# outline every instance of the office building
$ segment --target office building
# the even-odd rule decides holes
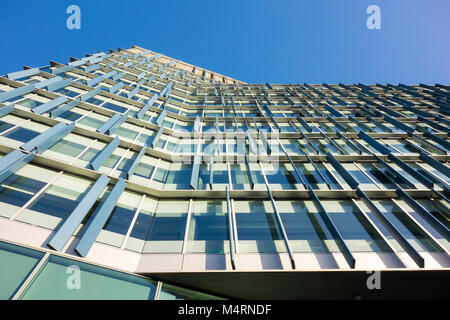
[[[93,298],[172,299],[177,298],[308,299],[443,298],[449,287],[450,168],[449,164],[450,86],[417,84],[250,84],[134,45],[131,49],[110,50],[36,68],[30,68],[0,76],[0,243],[2,299],[62,299]],[[381,288],[369,288],[378,270]],[[77,287],[76,275],[81,276],[81,288]]]

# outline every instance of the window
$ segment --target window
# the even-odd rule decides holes
[[[270,185],[271,189],[296,189],[296,184],[298,183],[295,176],[296,174],[291,165],[291,164],[276,162],[278,163],[267,164],[263,164],[264,173],[265,173],[267,180]]]
[[[0,299],[3,300],[11,299],[20,286],[24,283],[25,279],[29,276],[34,267],[38,264],[39,260],[43,258],[44,254],[45,253],[37,251],[3,242],[0,242],[0,281],[1,285],[0,288]]]
[[[245,190],[243,189],[249,190],[250,188],[250,182],[248,176],[248,175],[245,164],[241,163],[242,164],[230,164],[230,169],[232,185],[233,190]]]
[[[156,199],[145,197],[142,201],[140,210],[125,246],[126,249],[138,252],[142,252],[147,238],[149,234],[150,227],[151,227],[158,202]]]
[[[329,215],[331,219],[340,233],[345,243],[351,251],[360,252],[371,251],[380,252],[386,252],[391,250],[388,246],[377,232],[361,213],[357,207],[350,201],[343,200],[342,201],[320,200],[325,210]]]
[[[403,211],[400,207],[391,200],[373,200],[374,203],[378,208],[396,228],[417,251],[441,251],[441,250],[434,241],[413,222]],[[400,251],[404,251],[403,249],[393,237],[372,215],[370,215],[373,221],[391,242],[396,249]]]
[[[119,247],[121,246],[127,232],[130,227],[133,218],[141,200],[142,196],[139,194],[125,190],[118,199],[117,203],[104,226],[97,239],[98,242],[102,242],[111,245]],[[106,194],[103,198],[107,196]]]
[[[153,300],[156,292],[156,283],[149,279],[100,267],[85,263],[53,255],[51,255],[49,259],[41,271],[20,298],[26,300],[43,300],[48,299],[52,300],[67,299],[72,300],[81,299],[85,300],[96,299],[110,299],[115,300],[128,299]],[[72,290],[67,290],[67,269],[74,266],[79,267],[80,273],[80,289]]]
[[[172,163],[171,167],[166,180],[164,188],[165,190],[172,189],[180,190],[181,189],[190,189],[190,180],[192,169],[192,165],[175,163]]]
[[[26,209],[17,216],[16,220],[24,222],[49,229],[56,229],[73,211],[87,192],[91,185],[92,181],[69,174],[65,173],[56,179],[54,183],[42,194]]]
[[[42,153],[42,155],[50,157],[66,162],[70,162],[80,154],[86,147],[86,145],[90,144],[91,140],[85,137],[75,134],[70,133],[61,140]]]
[[[272,204],[268,201],[258,201],[234,201],[234,205],[236,220],[236,224],[239,252],[244,253],[261,253],[284,252],[286,251],[285,244],[275,218]]]
[[[22,168],[8,178],[1,184],[0,193],[0,215],[4,217],[10,218],[52,179],[57,173],[32,164],[27,164]]]
[[[226,213],[227,209],[227,205],[225,201],[204,200],[195,200],[192,207],[186,252],[203,253],[217,253],[222,254],[229,251],[228,226]]]
[[[164,200],[160,200],[158,204],[156,212],[148,238],[144,248],[144,253],[180,253],[182,249],[186,225],[187,214],[189,202],[187,201]]]

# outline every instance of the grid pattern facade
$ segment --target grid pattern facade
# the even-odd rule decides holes
[[[187,254],[222,255],[227,258],[223,270],[240,269],[239,256],[282,255],[289,262],[273,268],[283,270],[303,269],[300,254],[319,253],[342,257],[337,264],[322,268],[351,269],[366,266],[360,253],[389,254],[400,260],[392,265],[381,263],[380,268],[449,268],[449,161],[450,87],[443,85],[375,85],[249,84],[137,47],[93,54],[66,64],[55,62],[41,68],[30,68],[0,77],[0,221],[30,225],[48,231],[49,237],[40,245],[89,259],[93,246],[100,244],[141,255],[162,254]]]

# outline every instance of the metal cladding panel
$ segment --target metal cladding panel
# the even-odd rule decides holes
[[[355,180],[355,179],[340,163],[331,153],[327,153],[326,157],[329,162],[344,179],[349,185],[352,189],[356,189],[360,183]]]
[[[312,188],[308,185],[308,189],[310,196],[311,200],[313,200],[314,204],[318,210],[319,214],[322,218],[331,234],[332,234],[334,239],[335,239],[338,246],[351,269],[355,268],[356,260],[344,240],[338,229],[324,208],[316,194]]]
[[[247,137],[250,150],[253,154],[257,154],[257,148],[256,144],[250,134],[250,131],[247,131]]]
[[[86,83],[87,85],[92,87],[93,86],[99,83],[105,79],[104,76],[105,75],[100,75],[102,76],[99,76],[93,79],[87,81]]]
[[[413,128],[397,120],[392,118],[392,117],[386,115],[384,118],[386,121],[392,124],[398,128],[403,130],[406,132],[410,133],[414,132],[415,128]]]
[[[210,188],[213,189],[214,181],[214,171],[213,166],[214,168],[214,161],[213,156],[211,153],[209,162],[210,166],[209,175],[209,180]]]
[[[40,73],[40,72],[39,68],[30,68],[32,69],[28,69],[11,73],[9,73],[6,75],[8,79],[14,80],[18,79],[35,75]]]
[[[51,118],[55,118],[67,111],[78,105],[80,102],[79,98],[76,99],[66,104],[61,106],[58,108],[51,111],[50,112],[50,116]]]
[[[160,114],[157,119],[156,122],[157,125],[161,126],[162,122],[163,124],[164,118],[165,118],[167,114],[167,110],[165,108]]]
[[[399,197],[405,201],[408,205],[435,229],[446,239],[450,239],[450,230],[441,222],[436,218],[427,210],[415,200],[404,191],[397,187],[396,193]]]
[[[56,128],[59,124],[53,127],[52,129],[55,128],[49,135],[49,136],[50,137],[40,144],[36,146],[36,154],[40,154],[60,140],[67,135],[67,134],[75,129],[75,124],[73,121],[72,123],[68,125],[62,126],[56,129]]]
[[[144,79],[140,80],[142,81],[138,81],[140,82],[136,84],[136,87],[139,88],[144,84],[146,80]]]
[[[90,249],[97,238],[100,232],[111,214],[126,186],[126,182],[120,177],[111,191],[105,199],[99,206],[99,210],[90,218],[86,225],[86,229],[77,245],[74,250],[79,256],[86,257]]]
[[[50,240],[47,245],[49,247],[57,251],[61,251],[70,239],[70,238],[83,220],[86,216],[101,194],[111,179],[104,174],[102,174],[97,180],[94,184],[84,196],[75,209],[71,213],[61,226],[56,232]]]
[[[273,114],[270,109],[269,109],[267,105],[264,105],[263,108],[266,112],[266,116],[268,117],[272,117],[273,115]]]
[[[334,100],[338,103],[343,106],[347,105],[347,103],[341,99],[333,95],[332,98]]]
[[[66,102],[68,100],[66,97],[62,96],[55,99],[41,105],[30,110],[34,113],[38,114],[42,114],[47,112]]]
[[[26,154],[16,149],[7,154],[1,158],[0,159],[0,173],[4,172],[6,170],[10,167],[15,163],[23,158]]]
[[[145,114],[149,109],[150,108],[150,104],[148,102],[140,111],[135,114],[135,117],[138,119],[142,119]]]
[[[112,79],[115,81],[119,80],[121,78],[124,76],[125,76],[126,73],[124,72],[120,72],[122,73],[116,74],[115,77],[114,75]]]
[[[121,116],[120,114],[114,114],[111,118],[104,123],[101,127],[96,130],[96,131],[100,133],[104,133],[110,128],[118,121],[120,120]]]
[[[437,129],[444,132],[450,133],[450,124],[445,122],[445,119],[439,118],[435,119],[445,124],[443,125],[439,124],[433,121],[427,119],[420,115],[417,117],[420,122],[424,122]],[[423,114],[423,112],[419,112],[419,110],[415,113],[419,114]],[[432,115],[423,115],[426,117],[432,117]]]
[[[345,115],[344,115],[340,112],[335,109],[329,105],[325,104],[324,106],[325,108],[326,109],[333,115],[337,117],[345,117]]]
[[[450,168],[444,164],[437,160],[429,156],[422,152],[420,154],[420,159],[427,163],[428,164],[433,167],[441,173],[447,176],[448,177],[450,177]]]
[[[69,65],[67,66],[76,67],[86,64],[89,61],[82,59],[80,60],[73,61],[67,64]]]
[[[200,155],[198,154],[197,153],[194,157],[193,165],[191,173],[190,186],[192,189],[197,190],[198,188],[199,171],[200,167]]]
[[[69,71],[75,67],[71,66],[67,65],[69,66],[65,66],[57,68],[52,70],[52,74],[53,74],[57,75],[55,74],[63,73]]]
[[[35,87],[36,88],[41,89],[49,85],[63,80],[61,77],[57,76],[56,77],[50,78],[46,80],[41,81],[36,83],[34,83]]]
[[[74,128],[74,124],[68,125],[64,123],[60,122],[54,126],[27,142],[20,146],[20,149],[30,152],[35,151],[39,151],[38,154],[58,141],[62,138],[61,134],[67,133],[67,128]]]
[[[365,193],[358,187],[357,189],[357,193],[374,215],[388,231],[392,234],[395,239],[408,254],[419,267],[424,268],[424,259],[414,248],[403,236],[399,231],[386,217],[375,205]]]
[[[0,103],[19,96],[24,95],[31,92],[35,89],[35,85],[33,84],[29,84],[31,85],[28,85],[17,88],[4,92],[0,93]]]
[[[439,137],[427,131],[425,131],[424,134],[424,136],[429,138],[435,141],[440,144],[448,150],[450,150],[450,143],[449,141]]]
[[[434,182],[429,179],[418,171],[416,170],[400,159],[392,154],[389,154],[389,159],[396,163],[396,164],[404,170],[409,174],[422,183],[427,187],[431,189],[435,188]]]
[[[151,143],[151,147],[154,148],[155,148],[163,132],[163,127],[161,127],[156,134],[154,138]]]
[[[196,132],[200,132],[200,129],[201,121],[199,116],[196,116],[196,118],[194,122],[194,131]]]
[[[0,107],[0,117],[4,117],[3,116],[8,114],[14,111],[14,104],[12,104],[2,107]]]
[[[102,89],[99,88],[95,89],[85,94],[80,97],[81,101],[85,101],[88,100],[98,94],[101,90]]]
[[[95,158],[89,163],[90,168],[93,170],[99,170],[100,168],[105,162],[112,154],[117,147],[118,147],[120,143],[120,139],[116,136],[103,150],[99,152]]]
[[[120,89],[124,86],[124,83],[122,82],[119,83],[113,86],[108,89],[110,93],[114,93]]]
[[[264,148],[265,148],[267,154],[270,155],[272,151],[269,143],[263,130],[261,130],[260,133],[260,139]]]
[[[73,83],[73,79],[66,79],[64,80],[60,80],[60,81],[49,84],[47,86],[48,91],[55,91],[62,88],[67,86]]]
[[[14,150],[6,155],[0,159],[0,183],[1,183],[17,171],[28,163],[34,159],[34,153],[25,154],[18,150]]]
[[[162,54],[157,54],[149,58],[152,60],[157,60],[160,56],[161,58]]]
[[[90,62],[88,63],[95,64],[96,64],[103,61],[104,59],[104,57],[89,57],[86,59]]]
[[[110,135],[114,133],[117,129],[119,129],[122,124],[126,121],[127,117],[127,113],[123,114],[120,119],[109,128],[106,132],[106,134]]]
[[[145,154],[147,147],[147,146],[145,143],[144,145],[139,153],[136,157],[126,174],[128,180],[130,179],[139,165],[142,158]]]
[[[139,89],[140,88],[134,88],[134,89],[128,92],[127,97],[130,99],[138,93]]]
[[[93,71],[97,70],[101,67],[99,66],[101,65],[96,64],[86,67],[84,71],[90,73]]]
[[[383,154],[389,154],[390,152],[390,150],[388,148],[381,144],[371,137],[364,132],[362,131],[361,130],[358,134],[358,136],[368,143],[371,146]]]
[[[233,225],[233,218],[232,214],[231,201],[229,193],[229,187],[227,184],[225,188],[226,193],[227,209],[228,229],[228,233],[230,249],[230,256],[232,269],[235,269],[235,261],[234,257],[235,253]]]

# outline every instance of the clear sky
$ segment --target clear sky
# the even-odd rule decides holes
[[[47,65],[50,60],[67,63],[70,56],[82,57],[87,53],[130,47],[134,44],[247,82],[256,83],[358,83],[435,83],[450,84],[450,0],[272,0],[141,0],[69,0],[0,0],[0,74],[21,70],[23,65],[35,67]],[[366,27],[367,7],[374,4],[381,8],[381,30],[370,30]],[[67,30],[67,6],[77,4],[81,10],[81,30]]]

